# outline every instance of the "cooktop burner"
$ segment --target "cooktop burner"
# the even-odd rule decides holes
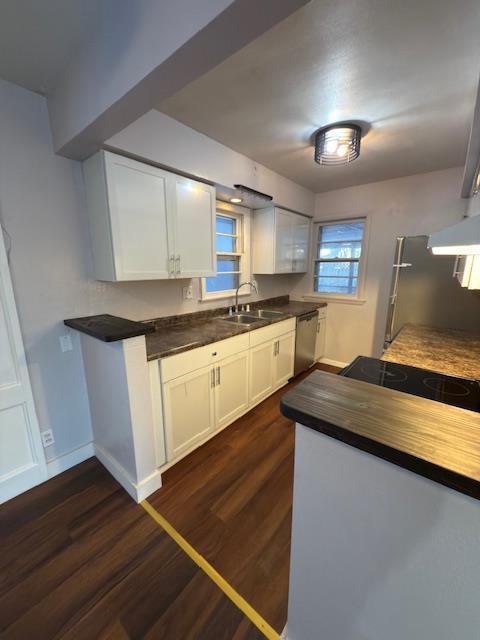
[[[362,356],[358,356],[353,362],[341,371],[340,375],[375,384],[466,409],[480,412],[480,381],[458,378],[414,367],[387,362],[377,359]]]

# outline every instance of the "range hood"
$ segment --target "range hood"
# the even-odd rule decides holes
[[[461,222],[434,233],[429,236],[428,246],[434,254],[441,255],[469,256],[476,255],[480,256],[480,82],[479,82],[476,99],[471,130],[467,152],[461,196],[468,199],[467,212],[466,217]],[[480,261],[479,257],[476,262]]]
[[[465,218],[460,222],[451,226],[434,233],[429,236],[428,246],[431,250],[433,254],[442,255],[480,255],[480,214]]]

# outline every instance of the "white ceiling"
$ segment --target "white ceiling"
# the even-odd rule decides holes
[[[157,107],[169,115],[316,192],[462,165],[464,161],[480,65],[480,1],[471,0],[315,0],[277,26]],[[362,140],[361,158],[347,166],[322,167],[314,163],[310,137],[317,128],[332,122],[351,119],[371,122],[371,130]]]
[[[46,94],[51,90],[79,47],[87,41],[95,31],[97,21],[102,10],[103,0],[1,0],[0,9],[0,78],[17,84],[33,91]]]

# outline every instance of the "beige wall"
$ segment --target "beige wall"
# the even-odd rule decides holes
[[[326,341],[326,358],[344,363],[349,362],[357,355],[380,355],[384,333],[396,236],[427,234],[460,220],[465,213],[466,201],[459,198],[463,171],[461,167],[446,170],[369,184],[317,194],[315,206],[315,221],[330,220],[367,216],[369,232],[366,260],[366,281],[362,304],[329,302]],[[295,288],[295,296],[307,295],[312,292],[313,275],[309,272]]]

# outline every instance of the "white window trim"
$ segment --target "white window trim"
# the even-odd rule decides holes
[[[311,290],[304,298],[310,298],[334,302],[357,304],[362,304],[366,301],[364,296],[367,267],[367,260],[369,229],[369,217],[365,215],[361,215],[349,218],[343,218],[324,220],[315,220],[313,226],[310,268],[309,274]],[[359,261],[358,279],[357,290],[355,294],[345,294],[317,292],[313,290],[315,274],[315,258],[317,249],[318,237],[318,230],[320,226],[358,222],[364,220],[365,224],[361,248],[361,255]]]
[[[251,210],[244,208],[217,201],[216,213],[221,215],[230,216],[240,221],[240,239],[241,251],[237,252],[241,254],[240,267],[241,267],[240,278],[240,282],[251,281]],[[213,292],[206,292],[206,278],[200,278],[200,292],[202,301],[208,301],[229,298],[234,298],[236,293],[236,289]],[[244,289],[239,292],[239,297],[251,295],[250,291]]]

